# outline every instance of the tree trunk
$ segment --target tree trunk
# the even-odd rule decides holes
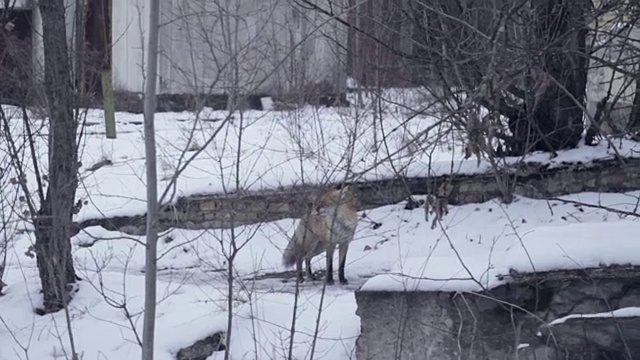
[[[145,299],[142,352],[142,360],[154,360],[154,342],[156,307],[156,291],[157,247],[158,230],[157,226],[158,212],[156,150],[154,120],[154,115],[156,108],[156,86],[157,76],[159,17],[159,0],[150,0],[149,32],[145,91],[144,98],[144,124],[147,190],[147,208],[145,268]]]
[[[586,84],[587,68],[586,40],[587,30],[585,19],[587,0],[528,0],[512,12],[504,10],[512,6],[509,0],[464,2],[444,0],[434,0],[427,3],[417,1],[409,2],[416,26],[416,42],[422,44],[413,52],[431,72],[425,75],[424,82],[430,84],[429,77],[437,76],[448,91],[458,88],[471,92],[482,105],[509,118],[510,136],[504,136],[511,155],[520,155],[533,151],[554,151],[575,147],[579,142],[583,129],[583,104]]]
[[[550,48],[551,51],[544,56],[544,65],[548,72],[559,84],[552,84],[553,88],[543,100],[534,113],[535,117],[544,137],[544,147],[552,147],[547,150],[557,150],[576,147],[579,142],[583,129],[583,110],[587,78],[586,36],[588,32],[584,17],[586,6],[585,1],[567,0],[556,0],[550,2],[552,6],[547,3],[546,11],[551,20],[543,26],[555,24],[558,28],[548,42],[555,42]],[[560,39],[566,36],[566,40]],[[547,27],[546,33],[550,32]]]
[[[49,141],[49,184],[44,202],[34,220],[36,240],[37,263],[43,291],[45,313],[55,312],[65,307],[70,300],[69,287],[76,280],[71,253],[70,239],[75,192],[77,187],[77,122],[74,115],[74,99],[68,54],[64,12],[64,0],[41,0],[39,4],[42,13],[45,75],[45,84],[50,122]]]
[[[533,88],[528,90],[535,94],[528,99],[525,109],[514,118],[510,118],[510,129],[514,136],[512,155],[519,155],[532,151],[555,151],[563,149],[574,148],[579,142],[583,129],[583,110],[587,73],[586,37],[587,29],[584,20],[585,5],[583,1],[567,0],[533,0],[532,4],[536,17],[534,32],[542,53],[539,70],[533,71],[532,78]]]

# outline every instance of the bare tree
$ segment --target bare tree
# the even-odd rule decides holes
[[[81,113],[77,107],[79,98],[75,92],[70,69],[63,1],[47,1],[40,3],[39,9],[43,16],[44,83],[38,83],[42,79],[33,71],[31,54],[28,49],[32,40],[27,18],[19,16],[13,7],[15,2],[4,1],[0,17],[3,27],[1,38],[3,42],[3,60],[9,60],[9,64],[3,61],[2,75],[9,91],[3,93],[2,101],[9,101],[18,106],[15,110],[0,109],[0,117],[9,173],[13,175],[9,181],[16,189],[18,196],[3,217],[21,223],[33,223],[35,242],[24,255],[36,258],[43,295],[43,306],[35,311],[41,315],[64,310],[64,316],[70,348],[68,358],[78,359],[68,305],[72,297],[71,292],[77,279],[71,254],[72,216],[82,205],[81,201],[75,203],[79,162],[77,157],[78,141],[78,126]],[[44,143],[48,151],[48,162],[42,161],[38,151]],[[27,111],[28,106],[42,116],[42,121],[32,121],[33,111]],[[42,104],[37,104],[36,95],[40,97]],[[46,91],[39,94],[41,87]]]
[[[158,48],[159,0],[150,1],[149,34],[147,53],[146,83],[144,99],[144,121],[147,191],[147,211],[145,273],[145,300],[142,354],[142,360],[152,360],[154,356],[154,346],[156,303],[157,242],[158,238],[158,196],[154,115],[156,108],[156,91]]]
[[[421,35],[416,41],[424,45],[419,48],[419,60],[429,70],[425,75],[441,84],[444,95],[459,89],[462,96],[456,107],[463,109],[474,103],[486,107],[492,116],[498,115],[506,117],[509,133],[499,128],[494,134],[506,142],[508,154],[519,155],[534,150],[553,151],[576,146],[582,133],[582,109],[586,80],[586,24],[585,20],[586,4],[581,2],[553,1],[549,2],[533,1],[481,3],[459,7],[450,2],[436,1],[427,3],[413,1],[416,27]],[[471,122],[462,117],[462,125],[465,129]]]
[[[69,293],[70,287],[76,280],[71,253],[72,217],[77,181],[78,160],[77,155],[77,118],[74,112],[75,100],[71,78],[65,22],[64,0],[44,0],[39,3],[42,14],[44,47],[45,83],[47,110],[50,121],[49,148],[49,164],[48,185],[38,213],[34,215],[36,242],[35,247],[44,300],[44,313],[54,312],[64,308],[70,299]]]
[[[589,8],[586,1],[542,0],[460,2],[411,0],[395,4],[396,12],[405,13],[403,22],[394,17],[392,24],[378,16],[367,20],[374,26],[361,27],[335,17],[351,30],[360,33],[359,37],[374,41],[395,55],[411,61],[413,71],[410,82],[428,87],[449,112],[459,128],[466,129],[467,121],[463,113],[476,103],[490,111],[490,116],[506,118],[506,127],[495,132],[495,136],[505,142],[509,153],[519,155],[534,150],[555,151],[576,146],[583,130],[583,106],[587,69],[586,39]],[[332,1],[322,3],[300,0],[307,6],[329,15],[335,14],[340,3]],[[412,33],[410,46],[390,42],[388,33]],[[382,3],[372,2],[371,6],[380,7]],[[373,30],[381,28],[386,29],[382,34]],[[362,6],[355,6],[353,11],[361,11]]]

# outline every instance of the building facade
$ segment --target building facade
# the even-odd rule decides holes
[[[290,0],[162,0],[161,4],[160,35],[158,69],[158,94],[234,94],[241,96],[256,93],[275,96],[296,94],[320,84],[334,92],[343,92],[346,81],[345,67],[347,55],[344,46],[347,32],[342,26],[317,12],[300,7]],[[101,92],[99,77],[94,74],[105,68],[111,68],[113,88],[116,93],[141,93],[144,89],[149,0],[65,0],[68,42],[72,60],[82,50],[84,71],[78,78],[88,91]],[[43,49],[41,33],[42,21],[35,1],[19,0],[9,11],[13,14],[22,14],[28,21],[33,80],[37,82],[43,79]],[[74,61],[73,68],[81,67]],[[76,46],[82,42],[84,47]]]

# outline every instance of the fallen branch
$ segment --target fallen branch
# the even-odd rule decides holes
[[[550,200],[562,202],[566,204],[572,204],[596,209],[600,209],[615,213],[622,215],[636,217],[640,218],[640,214],[633,212],[621,210],[602,205],[598,205],[585,203],[577,201],[563,199],[555,197],[548,200]]]

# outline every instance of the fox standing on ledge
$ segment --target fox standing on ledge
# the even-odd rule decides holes
[[[339,247],[339,260],[338,277],[341,284],[347,284],[344,272],[346,257],[350,242],[353,240],[358,221],[356,201],[352,194],[348,192],[347,187],[340,190],[330,190],[323,194],[314,205],[310,213],[304,215],[301,219],[283,254],[283,264],[288,267],[296,265],[297,280],[303,281],[302,264],[304,260],[309,279],[314,280],[310,262],[312,258],[326,251],[326,283],[330,285],[334,283],[333,276],[333,255],[336,245]]]

